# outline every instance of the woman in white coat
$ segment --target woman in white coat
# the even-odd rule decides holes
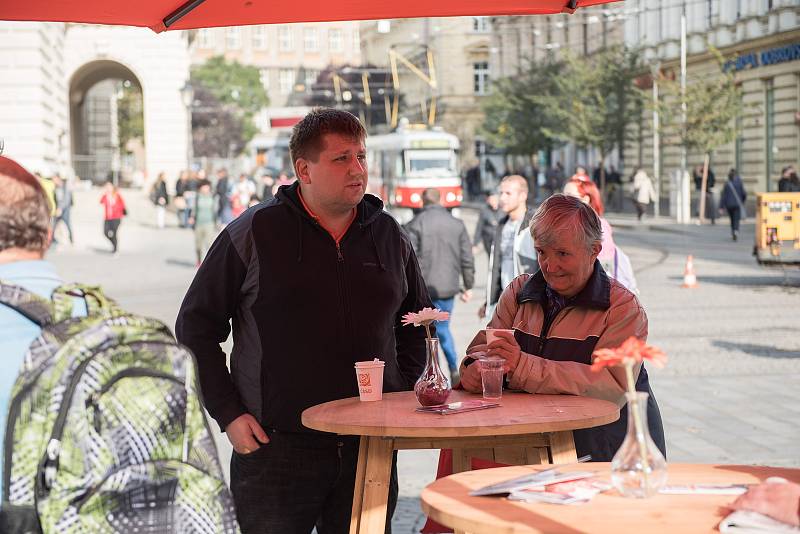
[[[656,200],[656,193],[654,187],[650,178],[644,170],[639,167],[634,174],[632,185],[633,199],[637,212],[637,218],[640,222],[643,215],[647,210],[648,205],[652,202]]]

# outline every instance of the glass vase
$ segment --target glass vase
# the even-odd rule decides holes
[[[422,406],[431,406],[443,404],[446,402],[452,390],[449,380],[443,372],[439,363],[439,342],[438,338],[426,338],[426,349],[427,355],[425,368],[416,383],[414,388],[417,399]]]
[[[611,477],[613,486],[625,497],[640,498],[646,498],[656,495],[667,479],[667,467],[665,458],[651,438],[647,421],[647,406],[649,394],[640,392],[626,394],[628,411],[627,434],[621,446],[612,459],[611,468]]]

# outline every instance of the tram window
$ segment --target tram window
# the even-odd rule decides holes
[[[444,150],[410,150],[405,153],[407,161],[407,167],[410,173],[423,173],[435,171],[454,171],[455,167],[453,158],[451,152]]]

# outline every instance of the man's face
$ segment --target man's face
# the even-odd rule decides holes
[[[350,210],[360,202],[364,195],[368,180],[365,143],[363,139],[356,139],[336,134],[325,134],[322,139],[322,149],[315,161],[303,158],[298,159],[296,165],[296,174],[303,184],[309,187],[316,201],[323,207],[334,212],[342,212]]]
[[[594,262],[601,249],[601,244],[595,244],[590,252],[580,238],[576,237],[572,232],[563,231],[555,233],[553,242],[546,244],[540,244],[535,235],[534,238],[539,263],[543,276],[550,287],[564,297],[572,297],[583,289],[592,273],[594,266]]]
[[[521,205],[525,203],[527,196],[527,192],[523,190],[520,184],[515,181],[507,181],[501,183],[499,191],[499,205],[503,212],[510,213],[518,209]]]

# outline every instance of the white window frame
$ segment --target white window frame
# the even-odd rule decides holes
[[[197,42],[198,42],[198,47],[202,49],[211,49],[215,48],[216,42],[216,34],[215,29],[211,28],[203,28],[199,30]]]
[[[240,27],[227,27],[225,34],[225,42],[227,50],[238,50],[242,48],[242,33]]]
[[[304,52],[310,52],[314,53],[319,52],[319,33],[317,28],[309,27],[303,29],[303,34]]]
[[[278,28],[279,52],[290,52],[294,50],[294,28],[292,27],[283,26]]]
[[[472,31],[475,33],[489,33],[491,30],[491,25],[490,18],[485,16],[476,16],[472,18]]]
[[[333,28],[328,31],[328,45],[329,51],[334,52],[343,52],[343,31],[337,28]]]
[[[252,26],[251,32],[252,44],[253,48],[257,50],[263,50],[267,49],[268,32],[266,27],[262,25]]]
[[[288,68],[283,68],[279,70],[279,90],[280,94],[285,95],[291,94],[293,92],[295,83],[295,70]]]
[[[489,61],[473,62],[473,90],[475,95],[484,95],[488,94],[490,79]]]

